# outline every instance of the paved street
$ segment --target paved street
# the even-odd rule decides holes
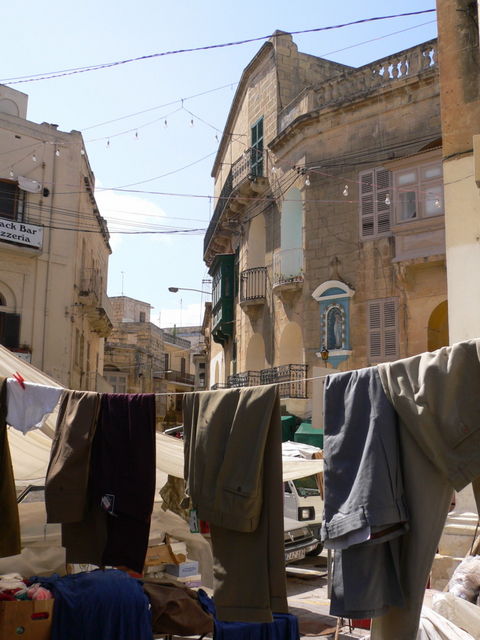
[[[290,612],[298,616],[301,637],[335,638],[337,618],[329,615],[329,603],[327,589],[327,559],[325,553],[317,557],[310,557],[287,567],[287,581],[288,599]],[[350,629],[346,622],[341,628],[338,638],[364,638],[369,636],[369,631],[358,629]]]

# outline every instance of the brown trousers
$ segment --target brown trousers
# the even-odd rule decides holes
[[[21,550],[20,537],[20,531],[18,511],[14,478],[7,433],[6,419],[7,409],[7,405],[6,378],[0,378],[0,557],[5,557],[19,554]]]

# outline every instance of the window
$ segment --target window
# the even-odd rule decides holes
[[[185,374],[186,368],[186,361],[185,357],[181,357],[180,362],[180,370],[182,375]]]
[[[0,344],[7,348],[19,348],[20,330],[20,314],[0,312]]]
[[[0,217],[15,220],[23,219],[24,196],[25,192],[20,190],[15,182],[4,181],[0,181]]]
[[[376,168],[367,171],[361,172],[359,176],[360,182],[360,235],[361,239],[367,239],[389,234],[391,226],[391,209],[392,187],[391,172],[382,168]]]
[[[368,303],[368,323],[369,345],[369,357],[371,361],[376,361],[389,360],[398,356],[397,337],[397,298],[390,298],[388,299],[373,300]]]
[[[395,196],[394,200],[396,219],[399,223],[421,218],[435,216],[444,214],[443,189],[443,174],[441,162],[429,164],[394,172]]]
[[[126,374],[107,374],[105,375],[107,382],[113,387],[113,393],[127,393],[127,378]]]
[[[251,174],[254,176],[263,176],[263,116],[251,127]]]
[[[145,323],[146,319],[146,315],[145,312],[140,312],[139,315],[139,319],[140,323]]]
[[[164,372],[166,373],[169,369],[169,353],[164,353]]]

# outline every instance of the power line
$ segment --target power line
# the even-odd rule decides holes
[[[9,84],[11,85],[68,76],[122,65],[171,55],[216,49],[246,44],[283,36],[284,35],[295,35],[320,32],[330,30],[338,29],[370,22],[397,18],[415,16],[435,12],[437,9],[427,9],[419,11],[365,18],[345,23],[309,29],[276,33],[252,38],[229,42],[167,51],[144,55],[138,57],[125,59],[101,64],[79,67],[44,73],[0,79],[0,83]]]

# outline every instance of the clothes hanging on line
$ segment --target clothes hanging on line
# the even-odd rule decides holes
[[[101,394],[66,390],[61,404],[46,481],[45,496],[48,522],[62,522],[62,542],[66,549],[66,558],[68,563],[89,563],[99,565],[125,566],[142,573],[147,548],[155,488],[155,394]]]
[[[214,596],[219,620],[249,622],[272,622],[272,613],[288,613],[284,551],[281,447],[281,427],[278,388],[274,386],[266,386],[188,393],[184,397],[184,442],[186,490],[200,519],[208,521],[210,526],[214,561]]]
[[[480,340],[471,340],[409,358],[371,368],[370,379],[380,378],[386,398],[397,414],[399,466],[403,476],[403,493],[408,515],[408,529],[399,535],[397,529],[385,530],[386,538],[378,545],[372,533],[370,540],[336,552],[334,572],[341,571],[332,580],[341,593],[338,605],[347,607],[351,597],[356,598],[359,590],[370,596],[364,599],[366,609],[369,601],[377,604],[378,594],[374,585],[387,584],[387,591],[400,588],[404,603],[385,600],[385,610],[373,611],[371,640],[410,640],[416,636],[424,593],[428,577],[450,505],[452,489],[460,490],[480,476]],[[338,432],[347,432],[358,417],[355,411],[347,410],[353,399],[349,392],[344,402],[335,396],[335,379],[346,374],[336,374],[328,378],[325,389],[325,434],[324,441],[326,512],[330,509],[329,500],[333,490],[329,459],[338,453]],[[392,474],[387,451],[376,450],[373,457],[366,441],[362,450],[370,455],[370,467],[384,465],[390,472],[377,481],[389,484],[386,491],[398,485],[399,475]],[[354,581],[342,579],[346,565],[351,570],[352,562],[360,553],[371,554],[371,571],[358,573]],[[370,406],[371,390],[361,386],[354,391],[356,407]],[[382,400],[382,410],[374,413],[378,428],[382,434],[384,423],[388,424],[390,411]],[[332,411],[326,409],[332,401],[337,402],[337,409],[344,416],[337,421],[331,419]],[[366,495],[363,513],[370,513],[370,496]],[[351,495],[361,495],[353,481]],[[389,568],[387,573],[378,569],[380,561]],[[349,459],[345,456],[342,463],[348,467]]]
[[[326,423],[324,449],[325,507],[322,534],[325,547],[335,550],[330,612],[341,617],[358,618],[369,618],[380,615],[391,606],[403,606],[404,597],[399,578],[399,555],[398,538],[408,529],[408,514],[405,501],[398,443],[397,417],[384,392],[377,369],[367,368],[333,375],[326,381],[324,410]]]
[[[7,424],[24,433],[42,427],[48,415],[53,411],[59,400],[64,390],[62,387],[54,387],[23,381],[21,385],[16,378],[7,378],[7,414],[6,418]]]
[[[14,477],[7,434],[6,414],[7,412],[7,379],[0,376],[0,515],[0,557],[5,557],[19,554],[21,550],[20,537],[20,529]]]

